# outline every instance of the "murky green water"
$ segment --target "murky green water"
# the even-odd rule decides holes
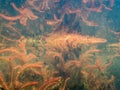
[[[119,66],[120,60],[120,24],[120,0],[4,0],[0,0],[0,90],[119,90],[120,86],[120,64]]]

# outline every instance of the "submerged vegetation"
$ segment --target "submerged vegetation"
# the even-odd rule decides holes
[[[3,7],[0,13],[0,56],[0,90],[60,90],[116,90],[115,83],[115,75],[109,74],[108,69],[114,62],[113,61],[116,57],[120,57],[120,42],[114,43],[109,43],[106,37],[100,37],[96,35],[87,35],[81,31],[82,29],[82,25],[86,27],[92,27],[96,28],[100,25],[94,17],[92,20],[91,14],[101,14],[105,11],[111,11],[114,6],[114,0],[78,0],[80,1],[74,0],[27,0],[18,5],[13,0],[13,2],[9,0],[9,5],[11,6],[11,10],[6,11]],[[119,36],[119,32],[109,31],[109,33],[118,35],[116,38],[120,37]],[[106,46],[103,48],[101,47]]]

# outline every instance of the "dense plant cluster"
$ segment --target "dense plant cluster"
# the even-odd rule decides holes
[[[102,13],[103,9],[111,11],[114,4],[114,0],[72,0],[26,0],[23,4],[19,6],[14,2],[10,1],[9,4],[12,8],[12,9],[15,14],[16,15],[12,15],[10,11],[6,12],[3,10],[0,14],[0,56],[0,88],[7,90],[115,90],[114,82],[115,78],[114,75],[108,75],[107,69],[112,63],[112,59],[118,56],[119,58],[119,54],[115,53],[118,51],[113,52],[115,55],[115,57],[106,57],[110,60],[103,61],[102,59],[105,58],[100,55],[104,52],[99,47],[100,45],[107,43],[107,39],[88,35],[83,35],[80,31],[82,22],[85,26],[94,27],[100,26],[98,22],[90,18],[91,13]],[[119,48],[119,42],[114,44],[109,44],[107,48],[112,47]]]

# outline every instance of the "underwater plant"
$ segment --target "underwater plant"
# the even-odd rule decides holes
[[[17,90],[15,89],[22,90],[24,88],[31,86],[37,85],[39,83],[36,81],[22,81],[19,79],[23,76],[20,75],[24,75],[24,74],[26,71],[27,70],[29,71],[30,70],[33,72],[31,73],[38,74],[39,74],[39,70],[38,72],[36,68],[42,68],[43,63],[42,62],[34,63],[29,63],[31,59],[32,60],[36,58],[34,54],[31,53],[27,55],[25,43],[26,43],[26,40],[25,39],[23,40],[18,41],[18,47],[14,48],[16,47],[12,47],[0,49],[0,61],[4,61],[3,62],[7,63],[8,67],[9,65],[8,70],[9,74],[4,73],[8,71],[3,71],[5,72],[1,71],[0,74],[0,85],[2,85],[2,87],[6,90]],[[4,69],[5,67],[4,65],[0,70]],[[8,77],[8,81],[7,79]],[[7,67],[6,68],[7,70]]]
[[[19,23],[25,26],[27,25],[27,19],[34,20],[35,20],[39,17],[35,15],[30,9],[26,8],[17,8],[15,4],[14,3],[10,4],[12,5],[14,9],[20,13],[20,15],[14,16],[10,16],[12,17],[8,16],[4,15],[5,14],[0,14],[0,18],[1,17],[7,20],[12,21],[18,20],[21,22]]]
[[[11,12],[6,13],[0,12],[0,21],[5,20],[8,22],[4,22],[5,29],[1,28],[0,33],[0,37],[2,37],[3,42],[6,42],[4,47],[3,43],[0,44],[0,64],[4,63],[0,69],[0,86],[6,90],[17,90],[15,89],[22,90],[115,90],[114,84],[115,76],[113,75],[108,75],[107,69],[112,63],[109,59],[109,62],[102,62],[104,57],[99,53],[103,50],[98,47],[102,44],[106,44],[107,42],[106,38],[102,38],[88,35],[85,35],[80,32],[81,28],[81,22],[90,27],[94,27],[99,26],[99,23],[93,19],[90,18],[91,14],[95,13],[99,13],[105,10],[111,10],[114,5],[114,0],[100,1],[102,0],[78,0],[80,1],[74,0],[26,0],[26,3],[18,8],[17,4],[11,3],[12,8],[19,14],[16,16],[8,16]],[[111,44],[110,47],[114,46],[119,48],[119,44]],[[35,30],[40,31],[38,34]],[[45,33],[40,32],[41,29]],[[10,42],[13,42],[11,47]],[[21,25],[16,22],[19,21]],[[7,67],[3,66],[7,64]],[[33,34],[31,34],[31,29],[32,31]],[[33,22],[37,21],[37,23]],[[108,4],[105,3],[108,2]],[[6,70],[6,72],[3,71]]]
[[[96,90],[103,89],[107,90],[108,87],[110,87],[110,90],[115,90],[114,85],[113,87],[114,80],[114,76],[111,76],[111,78],[107,77],[105,73],[106,73],[106,69],[113,63],[111,62],[107,63],[103,65],[101,64],[101,60],[97,59],[94,58],[98,57],[94,54],[100,52],[100,50],[96,48],[89,48],[91,47],[94,45],[99,45],[99,43],[106,43],[106,39],[93,37],[87,36],[83,36],[79,34],[74,33],[58,32],[57,33],[53,33],[49,35],[51,36],[46,37],[46,41],[45,45],[46,49],[46,56],[45,56],[47,64],[49,61],[50,63],[57,72],[56,74],[57,76],[61,76],[64,78],[70,77],[68,88],[69,88],[74,85],[79,83],[79,84],[81,88],[83,84],[84,85],[84,89],[91,90]],[[84,51],[83,48],[88,47],[88,46],[90,47]],[[47,60],[47,57],[48,58],[50,59]],[[62,38],[61,36],[62,34]],[[93,83],[94,81],[94,85]],[[96,63],[93,63],[94,62]]]
[[[27,64],[15,66],[13,65],[12,60],[8,59],[10,58],[0,57],[0,61],[3,60],[3,61],[7,61],[7,62],[9,66],[9,74],[10,72],[9,76],[9,80],[6,80],[7,77],[4,75],[4,72],[0,72],[0,85],[2,85],[2,88],[6,90],[17,90],[15,89],[20,90],[22,90],[27,87],[36,85],[39,83],[36,81],[26,81],[28,82],[24,81],[20,81],[21,76],[24,72],[25,70],[29,68],[29,69],[33,70],[34,73],[34,69],[37,68],[42,68],[42,63],[31,64]]]
[[[54,51],[61,52],[59,53],[68,52],[70,51],[71,48],[71,50],[79,47],[83,45],[89,45],[94,44],[105,43],[106,41],[106,39],[93,37],[81,35],[76,33],[70,33],[62,32],[58,32],[56,33],[50,34],[46,39],[46,48],[47,46],[49,50],[50,49]]]

